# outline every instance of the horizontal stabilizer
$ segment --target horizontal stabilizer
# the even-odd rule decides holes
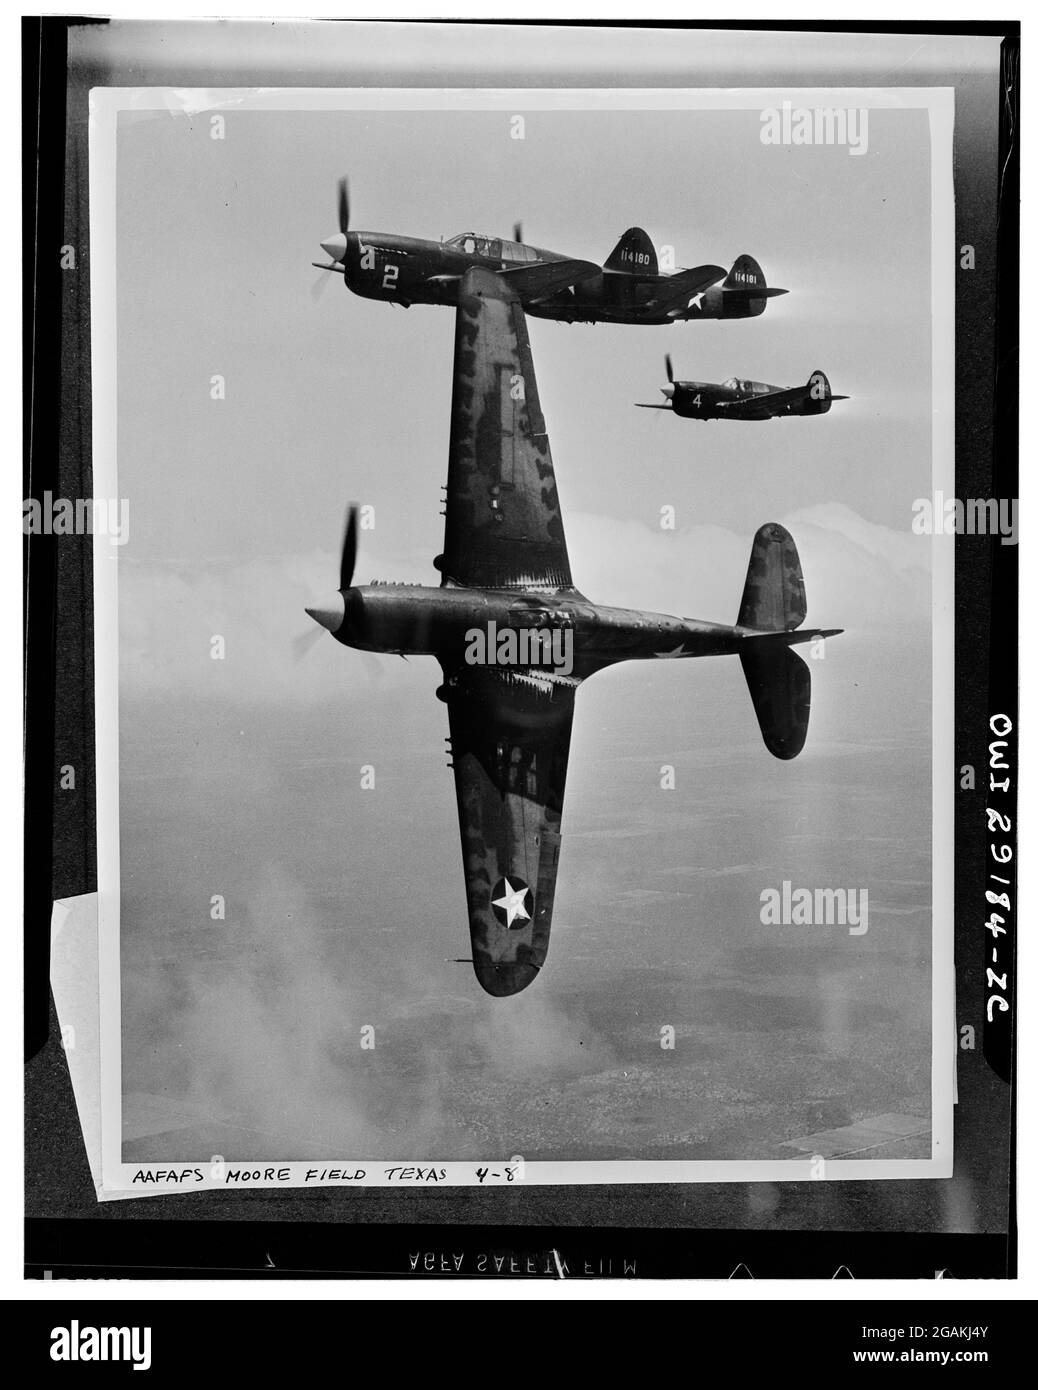
[[[541,262],[512,268],[499,272],[500,276],[514,289],[523,302],[531,302],[568,287],[599,273],[599,266],[587,261],[569,259],[561,261]]]
[[[759,288],[726,285],[722,287],[725,295],[736,298],[756,299],[776,297],[787,294],[788,290],[784,288],[764,286]]]

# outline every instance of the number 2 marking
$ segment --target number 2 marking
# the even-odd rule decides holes
[[[399,267],[394,264],[386,264],[382,282],[382,287],[386,289],[393,289],[396,285],[399,273]]]

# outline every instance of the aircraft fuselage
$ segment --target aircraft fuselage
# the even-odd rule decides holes
[[[685,418],[759,420],[789,416],[826,414],[831,408],[832,397],[813,399],[807,394],[800,400],[786,400],[773,406],[767,404],[765,399],[769,394],[784,392],[785,388],[757,382],[743,382],[736,387],[698,382],[675,382],[671,403],[674,414]]]
[[[343,644],[368,651],[408,655],[431,654],[450,664],[514,665],[517,669],[555,669],[580,679],[605,666],[625,660],[734,654],[753,630],[650,612],[595,605],[575,591],[552,593],[389,584],[352,587],[344,593],[345,617],[335,636]],[[534,633],[546,634],[539,648]],[[563,661],[555,659],[562,649]]]
[[[415,304],[456,305],[460,278],[476,265],[497,272],[535,264],[565,262],[568,257],[550,250],[495,238],[465,237],[442,243],[382,232],[348,231],[341,260],[346,286],[357,296],[408,306]],[[665,324],[683,320],[755,317],[763,312],[768,299],[731,294],[716,284],[665,310],[649,305],[673,276],[604,269],[574,285],[534,299],[523,299],[528,315],[563,322]]]

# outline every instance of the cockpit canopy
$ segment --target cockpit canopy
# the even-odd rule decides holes
[[[446,240],[445,245],[461,251],[467,255],[474,255],[494,261],[504,261],[516,264],[526,264],[538,260],[536,252],[521,243],[488,237],[472,232],[465,232]]]
[[[764,383],[731,377],[722,382],[723,388],[748,394],[768,394],[773,388]]]

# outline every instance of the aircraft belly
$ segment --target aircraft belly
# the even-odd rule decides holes
[[[577,673],[582,677],[611,664],[629,660],[689,657],[729,653],[738,649],[738,639],[731,627],[655,614],[598,609],[594,624],[578,631],[575,645]]]

